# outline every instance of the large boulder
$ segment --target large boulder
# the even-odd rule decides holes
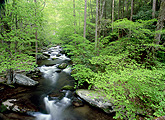
[[[16,84],[27,86],[34,86],[38,84],[38,82],[33,80],[30,78],[24,75],[20,74],[15,74],[14,81]]]
[[[76,89],[76,94],[81,98],[90,104],[96,107],[103,109],[106,113],[110,113],[115,112],[114,109],[115,107],[112,102],[113,100],[110,101],[106,99],[106,98],[99,94],[100,93],[93,90],[79,89],[77,91]]]

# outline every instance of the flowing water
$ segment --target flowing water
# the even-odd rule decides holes
[[[43,74],[43,75],[39,81],[41,83],[37,87],[32,96],[31,100],[40,110],[40,112],[29,113],[37,118],[35,119],[38,120],[112,120],[112,117],[93,107],[91,107],[86,104],[82,107],[74,107],[72,104],[72,100],[74,97],[74,93],[73,91],[65,90],[61,91],[61,88],[66,85],[69,85],[74,86],[74,79],[70,76],[71,68],[72,67],[68,67],[59,72],[59,69],[56,67],[63,62],[69,64],[69,62],[70,58],[66,57],[65,54],[61,54],[62,48],[59,47],[61,46],[55,46],[57,47],[52,47],[47,51],[44,53],[50,55],[50,58],[47,60],[43,60],[39,62],[40,67],[38,67]]]

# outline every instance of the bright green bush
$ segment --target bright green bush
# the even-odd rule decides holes
[[[164,86],[165,78],[165,64],[162,62],[163,60],[162,56],[164,55],[164,46],[154,44],[154,35],[157,33],[148,28],[157,20],[140,21],[134,22],[124,19],[119,21],[114,22],[114,33],[113,33],[106,37],[101,39],[99,51],[99,55],[94,53],[86,57],[86,53],[91,53],[91,49],[86,49],[87,44],[83,49],[83,46],[76,48],[72,45],[72,49],[77,52],[73,57],[73,61],[77,60],[76,65],[74,67],[76,71],[72,76],[78,81],[78,85],[82,86],[84,82],[88,82],[89,86],[89,90],[93,86],[97,90],[103,95],[107,98],[114,99],[116,114],[115,118],[130,119],[130,120],[135,119],[137,115],[144,115],[146,118],[151,119],[155,116],[161,116],[165,114],[165,98]],[[123,37],[117,40],[112,40],[112,36],[118,36],[118,29],[125,31],[126,33]],[[84,44],[83,41],[80,41],[79,45]],[[158,31],[159,33],[164,31]],[[73,53],[73,51],[70,52]]]

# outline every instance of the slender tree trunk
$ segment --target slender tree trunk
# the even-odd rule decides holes
[[[119,0],[118,7],[118,21],[120,18],[120,12],[121,0]],[[118,29],[118,41],[120,38],[120,29]]]
[[[133,15],[133,6],[134,8],[133,4],[135,4],[133,2],[135,1],[131,0],[131,12],[130,21],[132,21]],[[130,39],[132,32],[130,27],[129,33],[129,37]]]
[[[37,60],[38,48],[38,42],[37,38],[38,40],[37,33],[37,27],[35,23],[36,30],[35,33],[35,40],[36,38],[35,47],[35,61],[37,64]],[[37,13],[36,15],[37,11],[35,7],[35,18],[37,15]],[[37,4],[37,2],[38,1],[34,0],[35,4]]]
[[[112,31],[113,33],[113,28],[114,16],[114,0],[112,0]]]
[[[118,19],[120,19],[120,8],[121,0],[119,0],[118,7]]]
[[[9,84],[13,83],[13,78],[14,80],[13,75],[13,70],[14,69],[10,68],[11,64],[10,60],[8,61],[9,63],[9,67],[7,69],[7,84]],[[12,56],[11,47],[11,41],[8,41],[7,43],[6,41],[8,48],[6,48],[6,50],[9,54],[9,58],[12,59],[11,56]]]
[[[96,0],[96,21],[95,34],[95,52],[97,48],[97,44],[98,40],[97,42],[98,38],[97,32],[98,30],[98,0]]]
[[[153,4],[152,11],[152,18],[155,18],[156,4],[156,0],[153,0]]]
[[[125,1],[123,0],[122,13],[122,20],[124,17],[124,11]]]
[[[86,9],[87,11],[87,0],[85,0],[84,15],[84,32],[83,37],[86,38],[86,15],[87,17],[86,13],[87,15]]]
[[[104,0],[102,6],[101,15],[100,20],[100,22],[103,17],[105,4],[106,1]]]
[[[90,0],[90,5],[91,11],[92,21],[93,19],[93,12],[92,7],[91,0]]]
[[[104,15],[104,19],[107,19],[107,10],[106,6],[107,8],[107,4],[106,0],[105,1],[105,3],[104,12],[105,10]]]
[[[73,0],[73,10],[74,22],[74,34],[76,34],[76,17],[75,4],[75,0]],[[77,44],[75,40],[75,42],[75,47]]]
[[[101,25],[101,0],[98,0],[98,29],[97,33],[98,37],[99,38],[100,37]],[[99,44],[99,39],[98,40],[97,45],[98,48],[99,46],[98,47]]]
[[[157,25],[157,29],[155,30],[159,31],[157,30],[162,30],[165,24],[165,1],[163,0],[161,0],[161,3],[159,15]],[[161,39],[161,34],[157,34],[155,37],[155,41],[156,39],[155,43],[158,44],[160,43]]]
[[[128,18],[128,6],[129,0],[125,0],[125,17]]]
[[[75,5],[75,0],[73,0],[73,10],[74,22],[74,32],[76,35],[76,18]]]
[[[133,12],[134,2],[135,1],[131,0],[131,13],[130,20],[132,21],[133,16]]]

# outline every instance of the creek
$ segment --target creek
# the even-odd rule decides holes
[[[35,90],[30,94],[32,94],[31,101],[37,106],[40,111],[41,112],[29,112],[29,114],[36,117],[36,120],[112,120],[112,116],[110,116],[106,114],[102,111],[85,103],[84,106],[80,107],[76,107],[72,105],[72,101],[74,97],[74,91],[65,90],[61,91],[61,88],[66,85],[69,85],[74,86],[74,79],[70,76],[71,68],[72,67],[68,67],[60,71],[57,67],[59,64],[64,63],[70,64],[70,58],[61,53],[62,50],[60,46],[56,46],[48,49],[49,50],[44,53],[51,55],[49,56],[51,57],[46,60],[40,60],[39,63],[39,67],[38,67],[43,74],[39,81],[40,83]]]

